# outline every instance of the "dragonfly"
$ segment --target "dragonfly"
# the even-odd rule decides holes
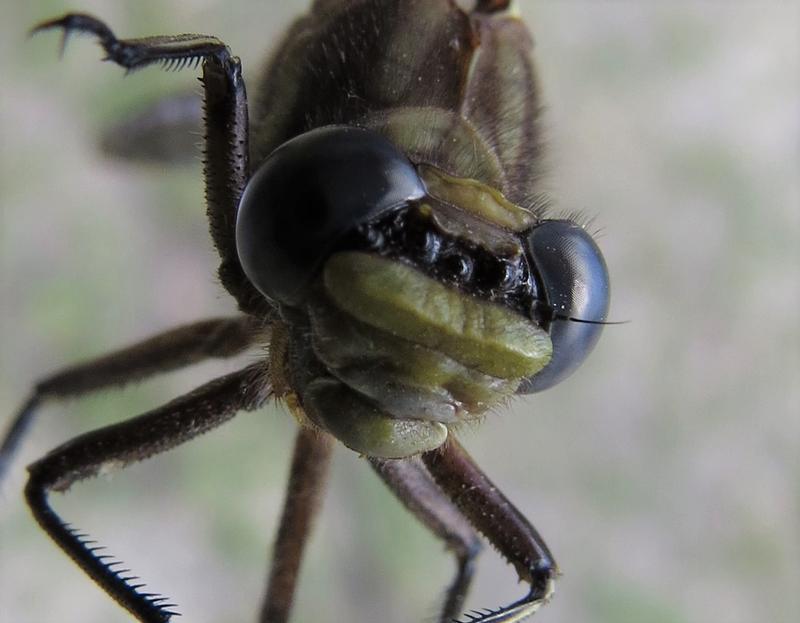
[[[218,37],[196,34],[119,38],[108,24],[93,15],[74,13],[40,23],[32,31],[94,36],[110,62],[132,72],[155,64],[174,69],[200,66],[204,109],[204,179],[210,235],[219,256],[218,280],[238,305],[238,315],[186,324],[96,359],[74,365],[37,382],[13,419],[0,447],[1,479],[41,405],[144,379],[211,358],[227,358],[260,347],[258,360],[143,414],[70,439],[30,465],[24,496],[37,523],[101,589],[140,622],[168,622],[179,612],[166,596],[150,592],[108,552],[55,511],[50,497],[76,483],[168,451],[274,399],[282,403],[298,423],[289,479],[259,621],[277,623],[290,620],[302,558],[322,499],[333,449],[340,445],[360,455],[412,515],[443,542],[458,564],[438,614],[439,622],[510,623],[526,619],[551,598],[559,569],[547,545],[529,520],[504,495],[458,441],[459,430],[483,421],[511,398],[543,391],[567,378],[589,355],[607,322],[610,293],[608,270],[596,242],[576,217],[558,216],[541,190],[541,104],[529,33],[510,0],[478,0],[469,8],[449,0],[316,0],[308,13],[293,22],[249,99],[239,58]],[[516,602],[465,614],[463,608],[484,539],[494,546],[528,588]]]

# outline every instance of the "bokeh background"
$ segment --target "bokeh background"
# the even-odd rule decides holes
[[[632,322],[609,328],[588,363],[563,386],[519,402],[462,440],[486,470],[545,535],[564,572],[553,601],[536,619],[553,623],[736,623],[797,621],[800,575],[798,459],[800,428],[798,310],[800,306],[800,9],[797,2],[572,2],[521,2],[521,11],[534,33],[545,98],[552,171],[548,186],[563,207],[595,215],[613,280],[613,319]],[[272,42],[308,1],[86,0],[72,4],[54,0],[5,6],[0,24],[0,93],[1,327],[0,425],[7,421],[37,376],[183,322],[234,310],[213,276],[215,262],[206,230],[199,163],[178,169],[129,165],[103,157],[97,147],[102,130],[148,100],[195,85],[195,74],[145,70],[123,79],[121,69],[100,63],[96,45],[78,39],[59,63],[57,35],[25,38],[35,21],[77,8],[103,16],[121,36],[193,32],[218,34],[243,60],[246,73],[255,74]],[[281,408],[241,417],[190,445],[111,477],[78,485],[55,503],[67,518],[109,547],[153,588],[174,598],[188,623],[254,621],[291,450],[293,421]],[[305,564],[294,621],[398,622],[429,620],[453,567],[443,548],[406,514],[358,457],[338,450],[325,507]],[[23,504],[24,465],[77,433],[145,411],[241,362],[207,364],[140,386],[45,410],[0,495],[0,620],[17,623],[129,621],[35,526]],[[522,595],[512,571],[486,548],[469,606],[494,606]]]

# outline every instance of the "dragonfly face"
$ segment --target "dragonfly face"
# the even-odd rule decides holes
[[[414,163],[377,131],[336,124],[309,130],[277,148],[253,175],[242,197],[237,216],[237,249],[246,276],[281,311],[289,333],[283,374],[312,421],[361,454],[398,459],[436,448],[446,439],[448,425],[479,415],[516,393],[539,391],[559,381],[578,366],[595,343],[608,308],[608,277],[601,254],[587,232],[568,220],[538,220],[534,214],[510,203],[495,189],[474,180],[457,179],[426,163]]]
[[[36,27],[95,35],[110,60],[130,71],[158,62],[174,67],[202,60],[205,107],[205,185],[211,236],[220,256],[219,279],[239,305],[240,316],[192,323],[90,362],[69,368],[40,382],[17,414],[0,450],[0,475],[42,401],[79,395],[180,367],[207,357],[228,357],[255,346],[266,347],[269,356],[136,418],[75,438],[31,465],[26,497],[37,522],[94,581],[141,622],[168,621],[175,613],[163,598],[144,592],[54,511],[47,496],[78,481],[168,450],[275,396],[282,400],[300,423],[289,484],[261,621],[288,621],[303,549],[320,502],[334,438],[363,456],[403,504],[454,552],[459,568],[438,618],[450,622],[461,613],[482,533],[531,588],[523,599],[469,620],[484,623],[512,623],[528,617],[551,596],[559,569],[537,531],[470,458],[455,438],[459,424],[479,417],[516,395],[544,390],[567,377],[586,357],[598,339],[609,305],[608,275],[601,253],[588,233],[572,220],[552,218],[538,188],[541,140],[537,117],[541,108],[527,29],[505,0],[479,0],[469,11],[448,0],[320,0],[289,29],[263,77],[258,105],[249,111],[239,59],[215,36],[191,35],[119,39],[105,23],[87,14],[69,14]]]

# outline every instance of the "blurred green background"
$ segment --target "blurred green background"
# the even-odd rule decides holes
[[[552,623],[733,623],[797,621],[800,578],[798,526],[800,235],[800,9],[796,2],[574,2],[520,2],[536,39],[552,165],[548,188],[563,207],[595,215],[613,280],[612,319],[633,322],[609,328],[588,363],[564,385],[517,403],[462,439],[482,466],[546,537],[564,572],[554,600],[536,619]],[[31,24],[74,8],[101,15],[122,37],[199,31],[219,36],[242,58],[247,76],[256,74],[270,45],[308,1],[110,1],[9,3],[0,22],[0,156],[2,373],[0,377],[0,423],[5,423],[37,377],[73,362],[184,322],[234,310],[213,276],[216,265],[206,231],[199,165],[177,169],[131,166],[105,159],[96,147],[103,129],[145,101],[195,85],[195,73],[146,70],[123,79],[121,69],[100,63],[95,43],[74,40],[60,63],[56,34],[25,39]],[[281,408],[246,415],[188,446],[108,478],[81,484],[55,502],[63,515],[106,545],[156,590],[173,597],[188,623],[253,621],[258,605],[292,443],[293,421]],[[342,448],[336,455],[329,495],[305,564],[294,621],[399,622],[429,620],[454,567],[440,545],[404,513],[359,458]],[[0,620],[17,623],[129,621],[35,526],[21,500],[26,464],[74,434],[144,411],[238,365],[205,364],[148,384],[45,410],[0,496]],[[522,595],[513,572],[486,548],[469,606],[489,608]]]

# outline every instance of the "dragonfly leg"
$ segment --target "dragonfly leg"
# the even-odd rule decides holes
[[[394,460],[370,459],[371,465],[402,504],[438,537],[444,541],[446,545],[455,555],[458,567],[455,578],[447,590],[439,619],[440,623],[448,623],[460,614],[473,577],[475,559],[481,548],[481,542],[478,535],[461,513],[444,493],[438,487],[419,458],[413,457],[408,459]]]
[[[32,34],[59,28],[63,33],[62,51],[68,37],[77,33],[94,35],[106,54],[106,59],[131,72],[153,64],[160,64],[169,69],[179,69],[202,62],[203,72],[205,127],[204,167],[208,216],[211,236],[221,258],[219,273],[222,284],[236,299],[242,311],[260,314],[269,312],[270,306],[246,278],[239,262],[235,242],[236,208],[250,174],[247,97],[240,61],[221,40],[212,36],[197,34],[146,37],[133,39],[119,39],[105,23],[89,14],[70,13],[62,17],[41,23],[32,29]]]
[[[304,550],[311,532],[315,518],[321,506],[328,474],[333,445],[329,435],[303,426],[297,435],[283,510],[274,545],[272,565],[267,588],[258,623],[286,623],[289,619]]]
[[[16,451],[33,421],[39,406],[45,401],[78,397],[105,388],[143,380],[154,375],[178,369],[209,358],[231,357],[241,352],[251,345],[258,335],[258,329],[251,317],[241,317],[204,320],[170,330],[133,345],[89,361],[66,368],[37,383],[28,399],[17,413],[6,433],[0,446],[0,481],[8,469]]]
[[[139,591],[143,585],[134,583],[134,578],[118,568],[110,555],[97,553],[103,549],[64,521],[50,506],[48,495],[51,491],[65,492],[74,483],[116,468],[121,468],[177,446],[228,421],[239,411],[256,409],[264,403],[270,394],[263,364],[259,363],[215,380],[183,396],[138,417],[82,435],[58,447],[30,466],[25,495],[35,519],[56,543],[107,593],[140,621],[147,623],[167,622],[175,613],[164,597]]]
[[[545,543],[536,530],[480,469],[452,435],[447,442],[435,450],[422,454],[421,458],[435,481],[472,525],[488,539],[506,560],[514,566],[521,580],[531,586],[528,595],[515,603],[492,611],[477,612],[470,615],[470,623],[514,623],[528,617],[550,598],[558,571],[557,566]]]

